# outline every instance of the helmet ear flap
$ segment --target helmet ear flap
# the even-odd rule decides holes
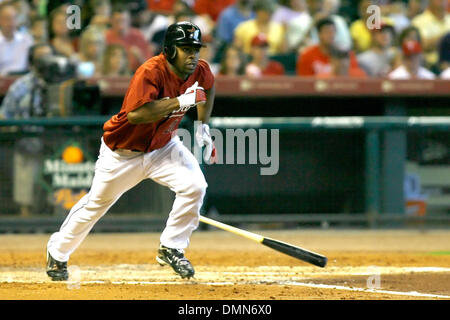
[[[168,45],[170,46],[165,46],[163,52],[165,53],[166,57],[169,61],[173,60],[176,56],[176,46],[174,45]]]
[[[176,47],[177,46],[174,45],[170,46],[169,55],[169,59],[171,60],[175,59],[177,51],[176,52]]]

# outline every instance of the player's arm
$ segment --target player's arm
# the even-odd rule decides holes
[[[213,85],[210,89],[206,90],[206,103],[197,105],[197,112],[198,120],[202,122],[207,124],[209,121],[213,108],[214,101],[215,95],[215,86]]]
[[[128,122],[132,124],[142,124],[155,122],[164,118],[173,112],[185,112],[190,108],[194,106],[200,106],[205,103],[206,97],[204,89],[198,86],[198,82],[195,82],[195,84],[187,89],[185,93],[175,98],[169,99],[165,98],[147,103],[133,111],[129,112],[127,115]]]
[[[202,124],[197,127],[195,135],[197,143],[200,147],[205,146],[204,159],[212,163],[216,162],[216,150],[210,133],[210,129],[208,124],[212,112],[215,94],[215,86],[213,85],[210,89],[206,91],[206,103],[197,106],[197,111],[198,119]]]
[[[180,108],[179,102],[177,98],[173,98],[171,99],[166,99],[156,100],[145,104],[135,110],[128,113],[127,116],[128,122],[132,124],[139,124],[150,123],[155,122],[164,118],[174,111]]]

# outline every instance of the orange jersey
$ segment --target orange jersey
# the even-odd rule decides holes
[[[122,149],[149,152],[164,146],[170,141],[172,134],[178,127],[185,112],[174,114],[156,122],[143,124],[134,125],[128,122],[127,114],[147,103],[167,97],[174,98],[182,94],[197,81],[200,86],[207,90],[213,87],[214,81],[214,76],[209,67],[208,63],[204,60],[200,60],[194,72],[185,81],[178,77],[169,67],[165,55],[161,54],[148,60],[141,66],[137,70],[131,81],[123,102],[122,107],[119,113],[111,117],[103,126],[104,132],[103,139],[105,143],[111,150]]]

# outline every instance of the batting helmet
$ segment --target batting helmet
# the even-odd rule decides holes
[[[169,26],[165,34],[163,48],[163,52],[168,60],[170,61],[174,59],[176,55],[176,46],[188,45],[189,46],[196,46],[200,47],[204,46],[201,39],[201,32],[198,26],[190,22],[184,21],[175,23]]]

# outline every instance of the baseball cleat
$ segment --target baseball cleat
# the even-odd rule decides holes
[[[189,260],[184,256],[184,251],[181,249],[175,249],[169,248],[161,245],[158,251],[158,255],[156,258],[157,262],[162,266],[169,265],[173,268],[173,270],[183,278],[189,278],[193,277],[195,272],[193,267]]]
[[[56,260],[52,257],[48,251],[47,252],[47,266],[46,271],[48,276],[54,281],[63,281],[68,280],[69,276],[69,274],[67,268],[67,262],[61,262]]]

